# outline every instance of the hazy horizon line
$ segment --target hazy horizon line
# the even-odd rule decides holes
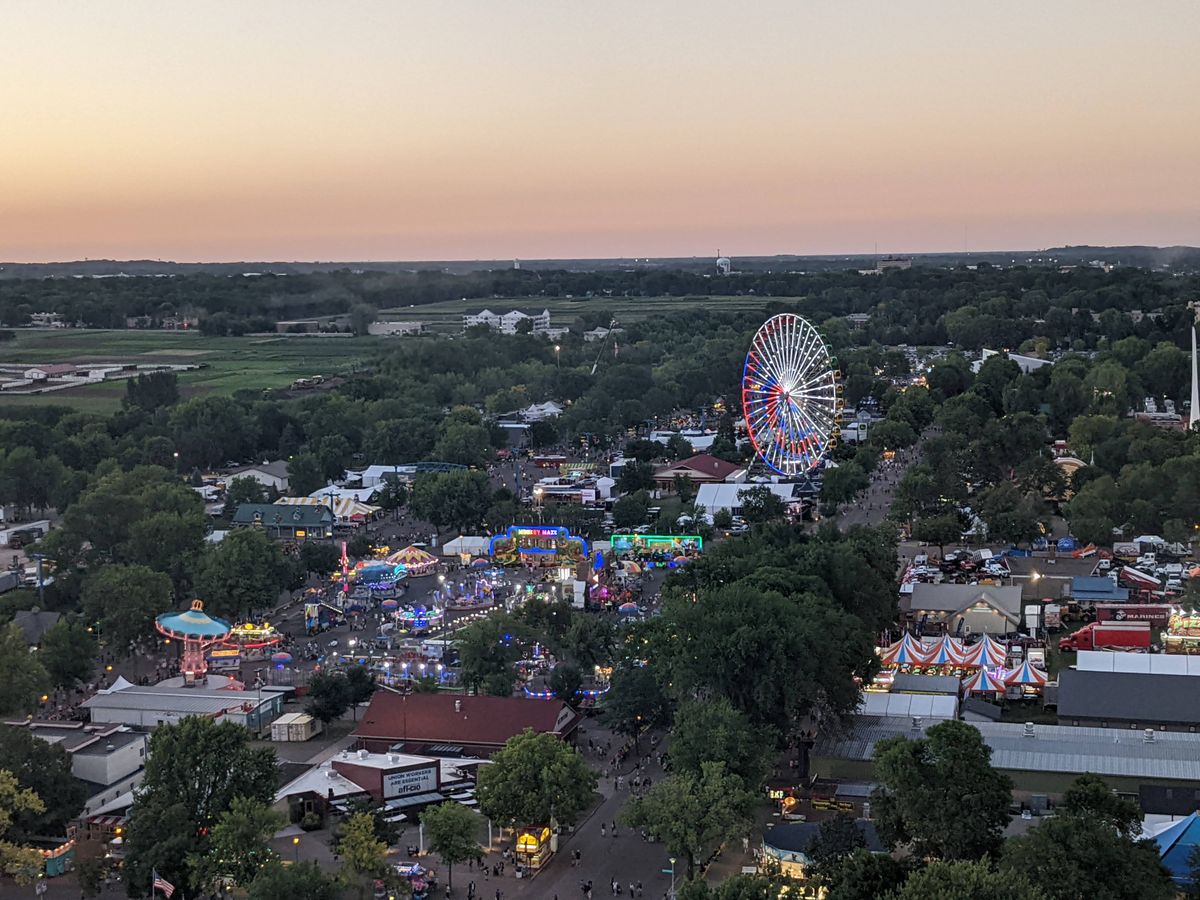
[[[422,259],[386,258],[358,258],[292,259],[238,258],[186,260],[151,257],[88,257],[68,259],[0,260],[0,266],[73,265],[91,263],[155,263],[167,265],[227,265],[240,263],[333,265],[338,264],[409,264],[442,262],[449,263],[529,262],[585,261],[590,262],[615,261],[702,260],[723,258],[753,260],[765,260],[783,258],[806,259],[926,257],[933,256],[976,256],[1041,253],[1089,248],[1099,250],[1192,250],[1200,252],[1200,246],[1187,244],[1156,245],[1146,244],[1101,245],[1084,243],[1035,248],[1021,247],[964,250],[956,249],[908,251],[903,250],[877,251],[843,251],[819,253],[786,252],[768,253],[670,255],[624,256],[432,257]]]

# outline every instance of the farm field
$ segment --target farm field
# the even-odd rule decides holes
[[[227,395],[243,389],[259,390],[286,387],[297,378],[347,374],[382,348],[401,348],[409,338],[379,337],[309,337],[262,335],[238,337],[208,337],[193,331],[45,329],[17,329],[15,339],[0,343],[0,364],[96,363],[100,362],[192,364],[203,368],[179,374],[180,390],[185,397],[211,393]],[[582,312],[604,310],[626,323],[654,316],[700,309],[756,311],[773,302],[795,302],[796,298],[724,297],[663,297],[531,298],[515,300],[458,300],[382,310],[381,317],[396,320],[410,319],[422,322],[438,334],[459,333],[463,314],[487,307],[501,313],[517,307],[528,311],[549,309],[553,325],[570,325]],[[125,393],[124,382],[117,381],[34,395],[0,394],[0,407],[62,405],[93,412],[110,412],[118,408]]]
[[[0,344],[0,364],[39,363],[151,362],[201,365],[199,370],[180,373],[179,384],[184,397],[212,393],[229,395],[239,390],[287,387],[296,378],[347,373],[363,362],[388,338],[293,338],[266,336],[214,338],[191,332],[60,329],[56,330],[18,330],[15,339]],[[0,406],[68,405],[85,411],[106,412],[117,408],[126,390],[122,381],[36,395],[0,395]]]

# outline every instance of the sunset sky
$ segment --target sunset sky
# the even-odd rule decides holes
[[[990,3],[955,0],[788,0],[784,2],[497,0],[236,0],[232,2],[7,0],[0,12],[5,41],[0,60],[0,259],[15,261],[110,257],[188,260],[377,260],[757,254],[1033,248],[1069,243],[1200,244],[1200,2],[1066,0]]]

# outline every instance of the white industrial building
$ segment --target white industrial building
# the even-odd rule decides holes
[[[280,492],[286,492],[289,486],[288,469],[288,464],[284,459],[234,469],[229,475],[230,481],[234,478],[250,478],[265,487],[272,488]]]
[[[519,323],[527,320],[531,322],[533,333],[545,333],[551,328],[549,311],[545,309],[539,314],[532,315],[516,310],[501,314],[485,309],[477,313],[463,315],[463,328],[466,329],[482,325],[505,334],[516,334]]]
[[[70,758],[72,775],[88,785],[89,795],[80,817],[90,816],[132,791],[142,781],[147,755],[148,733],[131,730],[121,725],[86,725],[80,722],[22,721],[8,724],[4,727],[27,728],[33,736],[63,748]]]

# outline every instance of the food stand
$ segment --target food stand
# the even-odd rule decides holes
[[[547,827],[537,827],[523,829],[518,836],[516,844],[516,860],[523,869],[529,872],[535,872],[548,862],[553,854],[551,829]]]

